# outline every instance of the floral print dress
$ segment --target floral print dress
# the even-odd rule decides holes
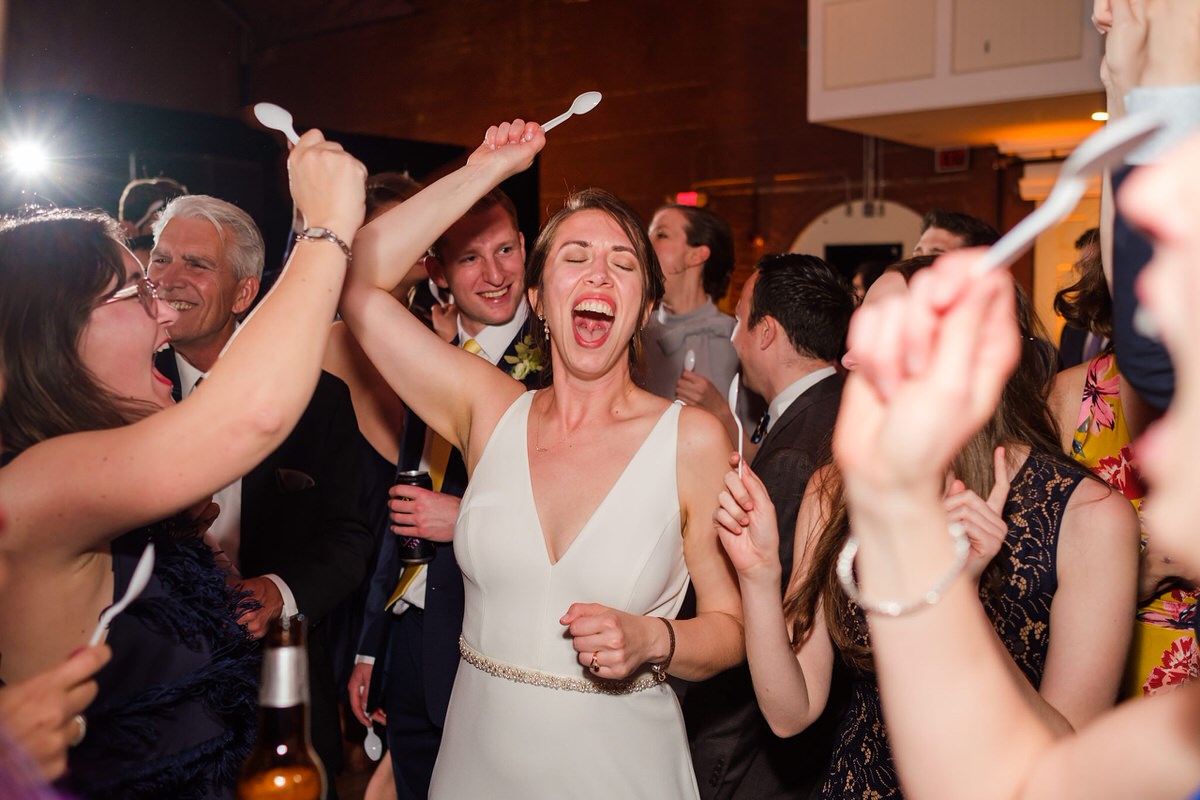
[[[1153,694],[1188,681],[1200,675],[1200,654],[1197,650],[1194,628],[1198,591],[1178,586],[1166,588],[1139,606],[1130,657],[1122,687],[1122,698]],[[1112,351],[1108,350],[1093,358],[1089,365],[1070,455],[1130,499],[1142,518],[1144,490],[1123,411],[1120,395],[1120,375]],[[1146,536],[1143,526],[1142,545],[1145,550]]]

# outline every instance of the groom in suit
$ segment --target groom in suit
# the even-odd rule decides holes
[[[793,562],[793,535],[800,503],[812,471],[826,459],[844,384],[835,367],[844,349],[849,319],[857,303],[851,285],[834,269],[815,256],[788,254],[764,256],[744,286],[736,309],[737,325],[733,337],[745,384],[769,400],[768,410],[751,438],[759,447],[750,465],[763,481],[777,512],[783,573],[781,587],[786,590]],[[776,738],[758,710],[747,665],[743,664],[690,688],[685,697],[684,711],[701,798],[803,798],[823,780],[829,751],[819,732],[830,713],[799,736],[785,740]]]
[[[395,535],[385,536],[369,593],[357,661],[348,688],[354,713],[365,725],[368,712],[385,719],[396,787],[400,799],[426,798],[460,656],[458,642],[464,609],[463,582],[449,539],[468,477],[459,451],[439,448],[439,438],[409,411],[401,443],[399,470],[427,470],[434,482],[435,492],[411,486],[393,486],[389,505],[392,526],[401,526],[407,535],[441,538],[434,559],[423,568],[404,570],[398,560]],[[453,309],[432,309],[436,319],[457,313],[455,344],[484,358],[532,388],[540,384],[542,365],[528,351],[530,316],[524,285],[525,246],[512,201],[498,188],[484,197],[436,241],[424,263],[432,281],[453,296]]]
[[[308,407],[287,439],[258,466],[214,497],[220,512],[206,536],[229,574],[260,606],[240,617],[252,637],[262,637],[271,619],[303,613],[309,621],[310,725],[312,741],[331,778],[327,798],[337,797],[332,778],[341,767],[341,737],[335,685],[325,626],[325,616],[364,580],[374,543],[361,504],[362,463],[357,422],[345,383],[323,372]],[[149,272],[165,302],[180,313],[170,329],[172,347],[156,355],[156,366],[173,381],[177,400],[189,395],[216,361],[258,292],[264,260],[262,239],[253,220],[242,209],[212,197],[194,194],[171,201],[155,225]]]

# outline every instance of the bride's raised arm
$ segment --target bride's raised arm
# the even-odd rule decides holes
[[[489,364],[442,341],[409,312],[390,292],[441,233],[468,212],[474,203],[503,180],[527,168],[546,142],[539,124],[516,120],[489,128],[482,143],[463,166],[363,227],[356,238],[353,262],[342,297],[341,312],[358,342],[390,386],[421,419],[469,457],[482,448],[472,446],[472,431],[487,433],[522,387]],[[478,425],[477,412],[491,417],[489,424]]]

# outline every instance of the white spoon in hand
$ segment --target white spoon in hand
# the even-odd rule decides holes
[[[694,350],[690,349],[685,354],[683,365],[684,371],[694,371],[696,363],[696,355]]]
[[[368,725],[367,732],[363,743],[364,749],[368,757],[373,761],[379,761],[382,755],[383,751],[382,743],[375,731],[373,725]]]
[[[740,373],[735,373],[730,385],[728,393],[728,403],[735,422],[737,433],[737,440],[736,444],[739,457],[738,468],[738,474],[740,478],[742,474],[744,429],[738,413],[738,400],[740,384]]]
[[[599,91],[590,91],[581,94],[576,97],[567,111],[542,125],[543,132],[547,133],[572,116],[586,114],[597,106],[603,97]]]
[[[93,646],[99,643],[107,629],[115,618],[131,604],[140,594],[147,584],[152,573],[155,560],[155,550],[153,542],[148,542],[136,566],[123,596],[116,602],[103,611],[89,641],[89,646]]]
[[[1073,210],[1086,190],[1089,179],[1102,173],[1107,168],[1116,164],[1162,128],[1164,122],[1158,115],[1145,113],[1126,117],[1109,124],[1083,141],[1063,163],[1052,191],[1043,203],[988,249],[984,255],[974,266],[974,273],[981,274],[995,268],[1009,265],[1032,245],[1038,236]]]
[[[267,102],[259,102],[254,107],[254,113],[259,122],[266,127],[283,133],[292,145],[296,145],[300,139],[293,126],[293,118],[290,112],[278,105]]]

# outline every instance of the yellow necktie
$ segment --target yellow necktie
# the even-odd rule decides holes
[[[434,491],[440,491],[444,481],[446,468],[453,448],[450,443],[434,431],[431,435],[429,471]]]
[[[434,490],[439,492],[444,482],[446,469],[453,447],[441,436],[433,432],[430,446],[429,471]],[[473,338],[469,338],[462,343],[461,348],[466,352],[483,357],[481,345]]]
[[[385,611],[390,611],[401,598],[404,593],[425,565],[406,565],[402,569],[396,585],[392,593],[389,597],[385,605]]]
[[[429,471],[434,491],[440,491],[444,481],[446,468],[453,449],[449,442],[433,431],[430,444]],[[385,610],[390,610],[401,598],[404,592],[416,577],[424,565],[408,565],[403,568],[396,585],[385,606]],[[469,338],[460,345],[464,351],[483,357],[482,348],[474,338]]]

